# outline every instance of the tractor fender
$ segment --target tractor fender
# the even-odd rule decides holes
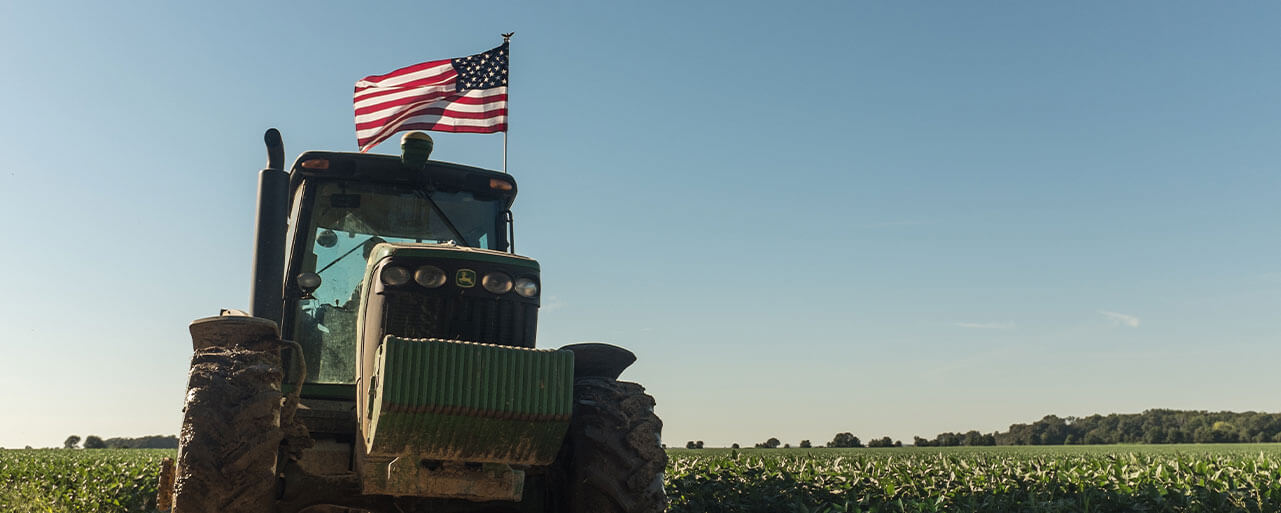
[[[636,356],[630,351],[622,347],[601,343],[578,343],[564,346],[558,349],[574,352],[574,379],[586,377],[602,377],[616,380],[626,368],[636,361]]]
[[[275,348],[280,335],[277,323],[269,319],[224,313],[223,315],[198,319],[191,322],[189,326],[194,351],[198,351],[216,346],[231,347],[245,347],[250,349],[261,350],[267,347]]]

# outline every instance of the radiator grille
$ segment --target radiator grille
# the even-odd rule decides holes
[[[537,305],[508,300],[458,295],[446,296],[415,293],[388,294],[384,322],[385,333],[407,338],[433,338],[485,343],[519,347],[534,347],[537,318]]]

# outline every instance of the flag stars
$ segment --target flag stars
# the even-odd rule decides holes
[[[455,59],[451,62],[458,74],[458,92],[464,92],[474,89],[485,89],[507,85],[508,66],[506,42],[504,45],[483,53]]]

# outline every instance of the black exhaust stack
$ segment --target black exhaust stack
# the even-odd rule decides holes
[[[273,320],[278,324],[282,321],[285,247],[286,242],[289,174],[283,170],[284,160],[283,142],[278,129],[269,128],[264,135],[268,156],[267,168],[262,170],[259,175],[255,239],[252,275],[252,292],[250,310],[252,316]]]

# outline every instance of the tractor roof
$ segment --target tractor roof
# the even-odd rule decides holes
[[[345,152],[308,151],[299,156],[291,169],[290,176],[291,190],[297,187],[304,177],[424,186],[432,189],[469,191],[478,196],[504,199],[509,208],[517,192],[515,179],[509,174],[461,164],[429,160],[421,172],[406,167],[399,156]]]

